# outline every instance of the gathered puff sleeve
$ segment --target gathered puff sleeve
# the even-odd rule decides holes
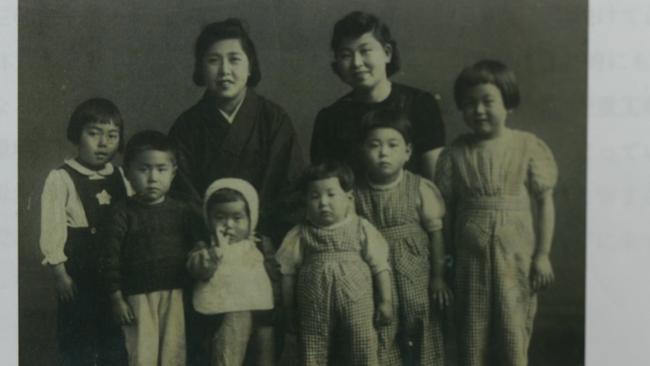
[[[41,198],[41,229],[39,245],[44,257],[42,264],[56,265],[64,262],[68,259],[64,253],[64,248],[67,237],[67,232],[68,226],[79,227],[85,227],[87,224],[84,211],[79,202],[73,207],[69,207],[72,196],[70,189],[74,187],[70,177],[64,170],[57,169],[51,171],[46,178]],[[69,208],[77,211],[70,213]]]
[[[303,261],[303,251],[300,240],[300,225],[294,227],[288,232],[283,240],[281,245],[275,256],[276,260],[280,266],[280,272],[284,275],[296,275],[297,272]]]
[[[550,149],[541,139],[534,137],[530,147],[531,151],[530,158],[528,165],[528,178],[529,188],[533,197],[539,197],[548,191],[554,189],[558,178],[558,170],[556,162]]]
[[[361,223],[365,237],[362,241],[362,256],[370,268],[371,272],[375,275],[386,270],[390,270],[390,266],[388,261],[389,251],[389,247],[387,242],[381,233],[369,222],[365,219],[361,218]]]
[[[452,153],[450,148],[445,148],[441,153],[436,166],[435,179],[435,183],[448,208],[453,207],[453,203],[456,196],[454,180],[454,169],[452,157]]]
[[[434,183],[424,178],[420,179],[419,196],[419,200],[418,205],[421,223],[423,228],[428,232],[433,232],[442,230],[443,226],[443,219],[445,215],[445,205],[444,200],[440,192]]]

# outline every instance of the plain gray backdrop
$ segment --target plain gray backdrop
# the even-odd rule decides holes
[[[307,154],[313,121],[316,113],[348,90],[329,69],[332,57],[328,44],[334,22],[351,10],[372,11],[389,25],[402,55],[402,69],[393,79],[440,95],[448,142],[465,130],[460,114],[454,108],[452,94],[453,81],[461,68],[484,57],[502,60],[517,72],[523,102],[509,121],[511,127],[534,132],[551,147],[559,164],[560,178],[556,191],[557,226],[552,256],[557,283],[542,294],[531,349],[531,365],[573,365],[582,364],[584,337],[586,119],[587,77],[587,1],[536,0],[376,1],[251,1],[209,1],[151,0],[134,2],[126,0],[102,1],[21,0],[19,4],[19,157],[19,356],[22,365],[50,364],[55,355],[55,321],[56,303],[52,275],[40,263],[42,256],[38,247],[41,185],[49,170],[60,165],[65,157],[73,157],[76,149],[65,140],[65,128],[73,107],[89,97],[103,96],[116,102],[125,119],[127,137],[146,127],[167,132],[175,118],[199,99],[203,91],[191,83],[194,40],[205,24],[232,16],[246,19],[261,62],[262,80],[256,90],[285,108],[293,120]]]

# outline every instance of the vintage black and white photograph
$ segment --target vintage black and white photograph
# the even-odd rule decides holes
[[[145,0],[140,1],[22,0],[18,4],[18,350],[19,365],[241,366],[337,365],[398,366],[577,366],[585,364],[585,302],[588,40],[588,0],[450,1]]]

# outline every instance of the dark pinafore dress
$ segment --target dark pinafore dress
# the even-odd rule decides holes
[[[422,178],[405,170],[402,179],[396,186],[385,189],[371,187],[362,181],[356,192],[356,204],[359,215],[366,218],[377,227],[388,243],[390,250],[390,262],[393,269],[394,291],[397,295],[398,313],[398,329],[383,328],[380,337],[388,355],[394,353],[390,337],[396,333],[404,365],[444,365],[444,348],[442,331],[440,323],[441,315],[432,307],[429,292],[429,286],[431,275],[429,238],[421,223],[418,208],[418,200]],[[385,356],[385,364],[394,365],[393,359]]]
[[[319,228],[305,224],[301,228],[301,245],[304,252],[303,261],[298,274],[296,289],[300,323],[298,339],[302,365],[328,365],[328,357],[332,347],[334,334],[342,338],[334,343],[337,348],[346,345],[346,349],[333,350],[336,354],[333,358],[345,360],[347,365],[359,365],[374,366],[378,365],[377,354],[377,337],[373,322],[374,309],[372,276],[369,265],[363,260],[361,253],[361,241],[365,236],[360,218],[355,217],[342,225],[332,228]]]
[[[100,281],[98,270],[100,249],[96,235],[98,226],[108,214],[112,205],[118,200],[126,199],[127,193],[121,174],[118,169],[103,179],[90,179],[66,164],[60,168],[69,174],[82,204],[88,224],[87,228],[76,228],[68,227],[64,253],[68,259],[65,263],[66,270],[74,282],[77,290],[74,300],[68,303],[59,303],[57,334],[63,365],[127,365],[126,351],[121,330],[117,324],[112,321],[109,295]]]

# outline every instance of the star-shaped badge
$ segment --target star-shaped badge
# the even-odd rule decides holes
[[[100,193],[96,194],[96,197],[98,201],[99,205],[110,205],[112,196],[105,190],[102,190]]]

